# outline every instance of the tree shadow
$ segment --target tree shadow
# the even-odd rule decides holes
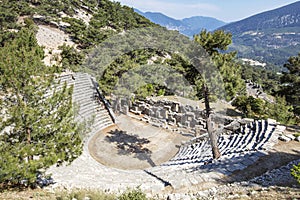
[[[228,183],[248,181],[251,184],[256,184],[264,187],[275,186],[283,187],[300,188],[300,184],[296,180],[290,173],[294,165],[298,164],[300,157],[300,151],[293,149],[293,153],[281,152],[270,152],[267,154],[261,153],[261,155],[257,155],[257,152],[252,152],[254,153],[247,156],[240,155],[230,159],[221,159],[217,161],[208,162],[200,165],[190,170],[190,172],[200,171],[204,173],[213,172],[217,172],[225,175],[225,178],[219,179],[217,181],[225,184]],[[242,165],[246,166],[241,169],[237,168]],[[257,160],[253,158],[258,156]]]
[[[243,113],[234,109],[228,108],[226,112],[226,113],[228,116],[237,117],[242,117],[245,115]]]
[[[300,188],[300,184],[298,184],[295,178],[291,174],[291,170],[294,165],[298,164],[300,157],[300,150],[293,150],[294,153],[278,152],[272,152],[265,156],[261,157],[255,162],[245,168],[245,169],[233,172],[228,178],[228,182],[239,181],[246,181],[250,180],[250,182],[266,187],[267,186],[285,186],[297,188]]]
[[[133,157],[138,159],[141,160],[146,160],[152,167],[156,166],[156,165],[151,158],[151,153],[153,152],[143,146],[151,142],[148,139],[144,138],[139,138],[139,136],[137,135],[133,135],[129,134],[125,131],[124,131],[116,129],[115,130],[111,130],[105,138],[106,141],[112,143],[116,143],[116,146],[118,150],[118,154],[121,155],[133,155]]]

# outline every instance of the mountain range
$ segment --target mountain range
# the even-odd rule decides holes
[[[300,51],[300,1],[293,3],[279,8],[261,13],[236,22],[228,24],[220,28],[221,29],[232,33],[233,44],[230,46],[230,50],[237,50],[239,57],[249,58],[278,65],[283,65],[290,56],[296,56]]]
[[[217,19],[211,17],[197,16],[182,19],[182,20],[175,19],[158,12],[143,12],[137,9],[134,9],[137,13],[145,17],[154,23],[158,24],[165,27],[170,30],[176,30],[185,35],[191,37],[193,37],[193,35],[197,34],[203,29],[205,29],[209,31],[212,31],[226,24],[226,23]]]
[[[233,42],[229,49],[230,50],[238,51],[238,56],[242,58],[254,59],[264,63],[268,63],[274,65],[281,66],[286,62],[289,57],[297,55],[300,51],[300,1],[272,10],[261,13],[239,21],[227,24],[224,22],[214,18],[197,16],[180,20],[176,20],[161,13],[149,12],[145,12],[145,13],[135,9],[136,12],[153,22],[172,30],[177,30],[181,33],[190,37],[199,33],[202,29],[206,29],[210,31],[221,29],[227,32],[231,32]]]

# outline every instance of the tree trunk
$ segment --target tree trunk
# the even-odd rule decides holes
[[[213,128],[213,124],[212,123],[210,113],[211,115],[211,110],[209,102],[209,90],[207,86],[208,85],[204,85],[204,89],[203,87],[204,93],[205,102],[206,116],[206,122],[207,130],[211,143],[212,151],[214,160],[220,158],[221,155],[217,144],[217,137],[216,133]]]
[[[29,128],[27,128],[27,142],[29,146],[31,143],[31,129]],[[33,160],[33,155],[30,155],[26,158],[28,158],[28,162],[31,160]]]

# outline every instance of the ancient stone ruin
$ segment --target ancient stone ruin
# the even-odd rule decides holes
[[[237,170],[241,170],[254,163],[262,156],[267,155],[269,149],[278,142],[278,138],[283,135],[285,127],[279,125],[275,120],[253,120],[249,119],[235,120],[229,119],[223,120],[222,131],[219,135],[218,143],[221,153],[221,158],[213,161],[210,145],[205,129],[204,111],[200,108],[169,101],[155,101],[151,98],[144,101],[137,101],[132,104],[123,99],[117,101],[117,103],[112,102],[112,106],[102,97],[93,78],[89,74],[76,73],[73,80],[70,75],[61,77],[61,82],[67,82],[69,85],[74,84],[73,102],[79,106],[77,120],[82,121],[92,119],[89,131],[85,137],[84,149],[83,154],[70,165],[58,168],[54,167],[49,169],[47,173],[52,173],[52,176],[57,186],[69,187],[75,187],[79,188],[84,187],[118,191],[126,190],[128,187],[132,188],[139,187],[146,192],[157,193],[163,191],[168,187],[177,190],[197,188],[201,184],[219,180]],[[111,108],[114,108],[115,114],[122,113],[158,127],[164,128],[179,134],[190,134],[193,139],[181,145],[176,155],[171,159],[163,164],[142,170],[134,170],[130,171],[115,169],[97,162],[90,154],[88,149],[88,145],[93,135],[114,124],[114,118]],[[215,128],[221,124],[216,123]]]

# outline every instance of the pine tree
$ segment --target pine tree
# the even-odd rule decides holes
[[[82,144],[78,126],[73,120],[72,97],[72,87],[68,88],[66,84],[60,89],[54,85],[54,73],[59,71],[57,67],[47,67],[42,63],[43,53],[42,48],[38,46],[34,33],[26,28],[22,28],[12,42],[6,43],[4,47],[0,49],[0,93],[2,97],[1,105],[0,136],[0,182],[5,186],[14,186],[19,185],[24,186],[35,185],[37,174],[41,173],[51,165],[65,161],[70,162],[80,155]]]
[[[281,78],[281,83],[282,87],[280,93],[280,94],[285,96],[286,97],[286,101],[290,103],[294,108],[294,112],[298,115],[300,115],[300,54],[299,52],[298,56],[294,56],[289,58],[288,62],[284,65],[288,70]]]
[[[226,99],[229,100],[233,99],[236,95],[238,93],[243,89],[243,82],[241,76],[241,66],[234,61],[237,52],[231,52],[227,53],[221,52],[228,49],[228,47],[232,42],[231,36],[232,37],[231,33],[226,33],[222,30],[218,30],[212,33],[204,30],[199,33],[199,34],[194,36],[194,41],[200,44],[206,51],[219,71],[222,77],[225,90],[226,94]]]
[[[232,42],[230,33],[226,33],[222,30],[218,30],[212,33],[204,30],[199,33],[199,34],[194,36],[194,41],[202,46],[206,51],[219,71],[223,79],[223,82],[226,93],[226,99],[229,100],[233,98],[242,88],[242,81],[240,73],[240,66],[233,61],[236,54],[235,52],[225,53],[221,53],[221,51],[227,50],[228,47]],[[212,97],[212,88],[208,86],[211,83],[202,83],[204,97],[205,101],[206,113],[207,129],[211,142],[213,155],[214,159],[218,159],[221,156],[217,144],[217,138],[216,131],[213,129],[211,115],[210,100]],[[216,82],[220,81],[213,78],[212,77],[209,81],[216,81],[214,85],[221,84]],[[219,91],[214,91],[216,97]],[[214,76],[212,73],[210,76]]]

